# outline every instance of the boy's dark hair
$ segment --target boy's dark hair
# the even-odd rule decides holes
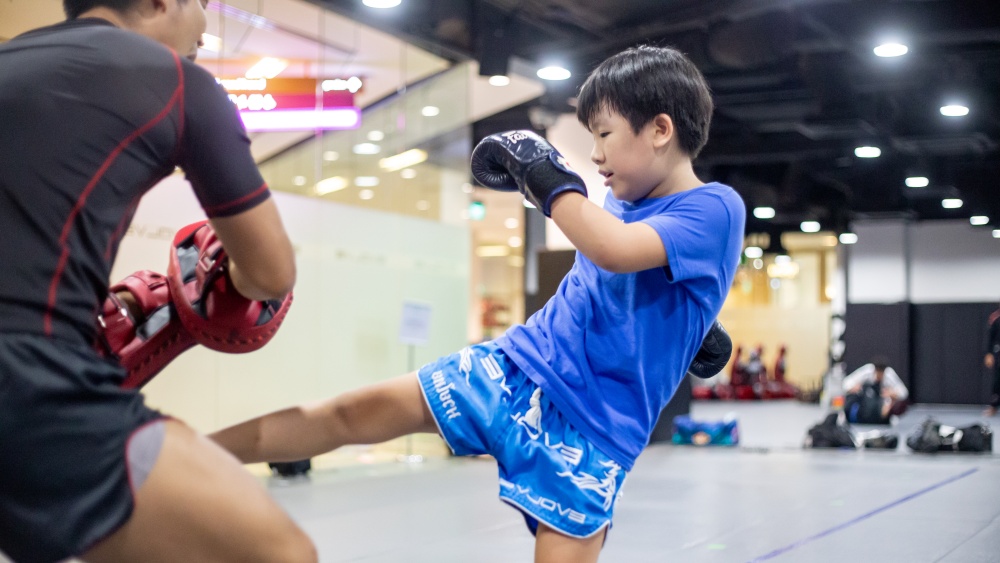
[[[636,134],[658,114],[667,114],[673,120],[680,146],[691,158],[695,158],[707,142],[713,107],[713,103],[707,83],[699,70],[683,53],[674,49],[649,46],[639,46],[628,49],[605,60],[592,72],[583,85],[578,98],[577,117],[588,130],[592,121],[603,108],[619,114],[627,120]]]
[[[68,19],[72,20],[77,18],[83,13],[96,7],[102,6],[121,13],[126,13],[139,4],[140,0],[63,0],[64,11]]]

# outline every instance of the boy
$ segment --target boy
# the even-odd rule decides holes
[[[415,377],[411,374],[321,402],[273,413],[221,431],[211,436],[245,462],[300,459],[350,443],[375,443],[408,433],[439,431],[457,455],[492,454],[498,461],[502,499],[521,510],[536,539],[536,561],[596,562],[625,476],[647,441],[662,409],[673,395],[729,292],[742,246],[746,208],[730,187],[700,182],[691,163],[706,141],[713,105],[703,76],[686,57],[672,49],[638,47],[613,56],[597,67],[581,89],[577,116],[594,136],[593,158],[611,191],[602,210],[587,199],[584,185],[546,141],[527,131],[488,136],[474,151],[471,168],[479,181],[491,188],[520,191],[544,213],[551,216],[579,250],[575,264],[552,299],[524,325],[513,327],[497,341],[473,346],[421,368]]]
[[[148,408],[139,392],[119,388],[126,371],[93,348],[98,335],[97,313],[108,292],[109,273],[122,237],[141,196],[177,166],[183,168],[229,257],[229,277],[240,294],[252,299],[279,299],[289,292],[295,281],[294,254],[276,207],[250,153],[249,141],[233,106],[210,74],[193,63],[206,25],[206,0],[63,0],[68,21],[22,34],[0,47],[0,240],[0,400],[0,550],[17,563],[54,562],[77,556],[89,562],[182,561],[242,562],[316,561],[312,542],[230,455],[183,424]]]

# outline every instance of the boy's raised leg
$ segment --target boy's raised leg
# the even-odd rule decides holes
[[[437,432],[437,427],[427,406],[416,373],[410,373],[383,382],[347,392],[332,398],[277,411],[213,433],[210,437],[245,463],[269,461],[293,461],[325,453],[348,444],[373,444],[417,432]]]

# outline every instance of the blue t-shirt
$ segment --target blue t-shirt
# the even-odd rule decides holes
[[[710,326],[719,313],[733,281],[743,243],[746,206],[731,187],[714,183],[672,195],[630,203],[607,197],[604,208],[626,223],[641,221],[653,227],[662,239],[670,267],[617,275],[601,269],[578,251],[573,267],[548,303],[525,323],[511,328],[497,343],[540,388],[581,433],[628,470],[647,443],[659,415],[678,387]]]

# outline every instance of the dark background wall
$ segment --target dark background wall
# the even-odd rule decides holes
[[[994,303],[947,303],[925,304],[896,303],[892,304],[847,304],[844,359],[848,373],[869,362],[874,355],[884,355],[910,390],[911,401],[922,403],[963,404],[986,404],[991,393],[990,375],[982,363],[985,352],[985,337],[988,316],[998,306]]]
[[[913,383],[911,391],[914,402],[958,404],[985,404],[991,395],[991,382],[988,371],[982,364],[985,351],[985,336],[989,314],[996,309],[996,303],[949,303],[945,304],[918,304],[912,306],[912,373]]]

